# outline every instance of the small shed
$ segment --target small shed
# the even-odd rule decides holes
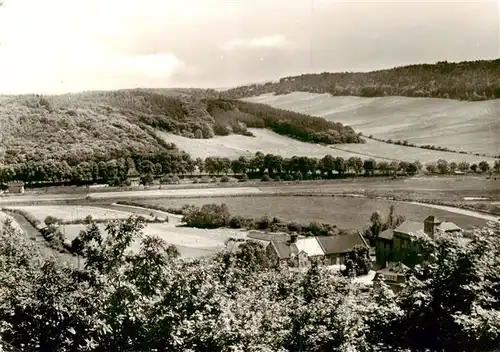
[[[13,181],[7,183],[8,191],[10,193],[22,194],[25,191],[24,186],[25,185],[24,182],[20,181]]]
[[[136,169],[135,168],[131,168],[128,170],[127,177],[126,175],[127,180],[130,184],[131,187],[138,187],[140,186],[140,182],[141,180],[140,175]]]

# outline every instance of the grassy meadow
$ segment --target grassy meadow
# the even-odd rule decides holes
[[[316,221],[330,223],[340,228],[351,229],[360,229],[369,224],[370,215],[376,211],[387,212],[392,203],[395,207],[397,213],[405,216],[407,220],[422,221],[429,215],[433,215],[444,220],[451,221],[465,228],[472,226],[484,226],[487,221],[438,209],[432,209],[423,206],[394,201],[351,197],[301,197],[276,196],[272,197],[221,197],[210,199],[189,198],[179,199],[155,199],[140,201],[145,204],[157,204],[176,207],[186,204],[202,205],[209,203],[226,203],[232,215],[256,218],[263,216],[276,216],[283,220],[290,221],[294,220],[307,223],[311,221]]]

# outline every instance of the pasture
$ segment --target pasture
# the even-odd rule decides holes
[[[246,232],[237,230],[221,229],[210,230],[181,227],[177,227],[172,223],[155,224],[146,224],[143,231],[144,235],[154,235],[159,237],[169,244],[175,245],[179,251],[182,257],[190,258],[203,256],[212,254],[222,249],[226,240],[231,237],[236,238],[246,238]],[[67,240],[72,241],[83,229],[84,231],[87,225],[61,225],[61,231]],[[130,249],[135,252],[140,250],[140,241],[136,240],[132,245]],[[99,224],[100,229],[105,235],[105,224]]]
[[[462,154],[394,145],[365,138],[367,144],[340,144],[331,146],[308,143],[283,136],[266,129],[251,129],[250,130],[256,137],[251,137],[240,135],[217,136],[209,139],[194,139],[163,132],[156,133],[167,142],[176,144],[181,149],[187,152],[193,157],[205,158],[211,156],[227,157],[233,159],[243,156],[249,157],[254,156],[256,151],[280,155],[284,157],[305,156],[321,158],[328,154],[346,159],[350,157],[360,157],[364,159],[372,158],[379,161],[401,160],[411,162],[418,160],[422,163],[433,162],[443,158],[448,161],[478,163],[484,159],[493,164],[494,158],[483,157],[467,154]]]
[[[9,206],[10,209],[17,209],[28,213],[42,223],[43,223],[47,216],[52,216],[66,222],[83,219],[90,215],[95,220],[106,220],[127,219],[133,214],[129,212],[103,208],[92,206],[70,205],[42,205],[38,206]],[[147,218],[154,219],[150,215],[145,217]]]
[[[339,97],[333,97],[328,94],[317,94],[302,92],[295,92],[290,94],[275,96],[271,94],[265,94],[260,96],[242,99],[246,101],[266,104],[273,107],[307,114],[350,125],[355,131],[387,140],[406,140],[417,145],[434,145],[447,147],[453,150],[464,151],[494,155],[500,154],[500,146],[498,139],[500,128],[500,99],[477,102],[465,102],[448,99],[425,98],[389,97],[366,98],[349,96]]]
[[[486,225],[486,220],[455,213],[441,209],[432,209],[423,205],[378,199],[371,199],[355,197],[298,197],[286,196],[260,197],[222,197],[211,199],[186,198],[182,199],[155,199],[140,201],[145,204],[157,204],[176,207],[186,204],[202,205],[209,203],[226,203],[232,215],[240,215],[245,217],[258,218],[263,216],[278,217],[283,220],[290,221],[294,220],[306,223],[313,221],[325,222],[346,229],[360,229],[368,225],[371,214],[376,211],[380,211],[384,214],[388,213],[389,205],[394,205],[397,213],[405,216],[407,220],[418,221],[423,221],[427,216],[432,215],[447,221],[451,221],[464,228],[468,228],[472,226],[482,226]]]

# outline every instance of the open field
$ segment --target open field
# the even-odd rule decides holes
[[[295,220],[301,222],[319,221],[333,224],[345,229],[360,229],[369,224],[370,215],[377,210],[387,214],[390,204],[394,205],[397,213],[405,216],[408,220],[417,221],[422,221],[430,214],[447,221],[451,221],[462,227],[467,228],[471,226],[482,226],[486,225],[486,220],[470,216],[459,214],[441,209],[434,209],[418,204],[377,199],[372,199],[352,197],[298,197],[277,196],[273,197],[230,197],[211,199],[173,199],[163,200],[159,199],[142,201],[146,204],[159,204],[167,206],[180,206],[184,204],[191,204],[200,205],[210,203],[226,203],[231,214],[255,218],[267,215],[275,216],[287,221]]]
[[[339,144],[330,146],[303,142],[277,134],[271,131],[262,129],[250,129],[255,137],[239,135],[217,136],[210,139],[194,139],[163,132],[158,132],[159,136],[169,143],[173,143],[193,157],[205,158],[209,156],[220,156],[234,159],[240,156],[254,156],[256,151],[280,155],[284,157],[301,156],[307,156],[320,158],[328,154],[345,158],[353,157],[360,157],[364,159],[373,158],[380,161],[385,160],[400,160],[412,162],[418,160],[423,163],[434,162],[441,158],[448,161],[476,163],[485,160],[493,164],[494,158],[480,157],[473,155],[439,151],[395,145],[365,138],[367,144]]]
[[[449,162],[454,162],[458,163],[464,161],[471,164],[480,162],[484,160],[488,162],[493,167],[494,158],[481,156],[477,156],[470,154],[462,154],[450,152],[436,151],[432,150],[398,145],[386,143],[366,138],[366,144],[340,144],[332,147],[333,151],[332,154],[343,151],[357,154],[364,159],[370,157],[377,159],[384,159],[390,161],[395,160],[412,162],[417,160],[424,164],[430,162],[435,162],[441,158]],[[467,140],[465,140],[464,145],[467,145]]]
[[[12,204],[24,205],[41,204],[85,204],[89,203],[104,204],[110,204],[115,201],[122,200],[161,198],[204,197],[242,196],[307,193],[312,194],[327,194],[360,193],[368,194],[373,193],[377,196],[390,196],[396,194],[403,197],[410,196],[415,200],[422,199],[463,200],[464,197],[486,197],[493,201],[500,201],[500,187],[495,179],[487,179],[483,176],[468,176],[422,176],[400,179],[378,178],[366,178],[362,177],[334,180],[279,182],[265,182],[255,181],[245,183],[248,187],[238,187],[242,184],[228,183],[220,184],[215,189],[213,184],[207,185],[193,184],[180,187],[168,185],[168,189],[154,190],[142,190],[121,192],[116,189],[105,193],[85,193],[70,191],[66,193],[52,194],[29,194],[0,197],[0,205],[4,206]],[[200,188],[208,185],[211,188]]]
[[[35,218],[43,223],[47,216],[52,216],[62,220],[63,221],[72,221],[86,218],[87,216],[91,215],[94,220],[105,220],[126,219],[133,215],[133,213],[91,206],[70,205],[62,206],[55,206],[57,205],[49,206],[44,205],[40,206],[14,206],[8,208],[21,210],[27,212]],[[146,218],[153,219],[151,216],[145,216]]]
[[[164,132],[156,133],[167,142],[175,144],[194,158],[198,157],[205,158],[211,156],[216,156],[227,157],[234,159],[240,156],[254,156],[257,151],[275,154],[285,157],[300,156],[321,157],[334,152],[331,148],[317,144],[303,142],[295,139],[280,135],[272,131],[264,129],[254,129],[249,129],[256,137],[251,137],[240,135],[216,136],[210,139],[192,139]],[[348,152],[340,152],[336,155],[348,158],[355,155]]]
[[[388,97],[367,98],[350,96],[334,97],[327,94],[317,94],[302,92],[295,92],[285,95],[264,94],[260,96],[242,99],[246,101],[266,104],[274,107],[312,115],[349,125],[358,132],[379,138],[397,140],[406,140],[417,145],[435,145],[449,148],[453,150],[464,151],[494,155],[500,155],[500,99],[477,102],[466,102],[447,99],[426,98]]]
[[[229,237],[238,238],[246,238],[246,232],[237,230],[223,229],[208,230],[202,229],[197,229],[181,227],[174,227],[176,225],[169,223],[163,224],[147,224],[143,231],[145,235],[155,235],[161,238],[169,244],[175,245],[180,252],[182,257],[190,258],[191,257],[198,257],[212,254],[218,251],[224,247],[224,243]],[[67,240],[72,241],[80,232],[87,227],[84,225],[63,225],[61,229]],[[131,251],[137,251],[141,248],[139,241],[135,241],[131,247]],[[99,223],[99,227],[104,234],[105,225]]]

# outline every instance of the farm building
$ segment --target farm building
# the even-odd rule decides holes
[[[368,244],[360,233],[356,231],[356,233],[349,234],[336,236],[322,236],[316,237],[325,255],[326,265],[343,265],[345,255],[349,252],[355,247],[360,246],[364,247],[369,248]]]
[[[24,182],[20,181],[13,181],[7,183],[8,191],[10,193],[24,193],[25,189],[24,188]]]
[[[271,241],[266,248],[267,253],[279,263],[279,265],[302,268],[310,266],[313,262],[326,265],[339,265],[343,264],[345,255],[357,246],[369,247],[360,233],[353,234],[338,236],[323,236],[299,238],[293,235],[289,241],[275,240]]]
[[[419,263],[420,245],[413,241],[414,238],[420,236],[428,236],[433,239],[438,235],[442,233],[457,233],[462,232],[462,229],[452,222],[444,222],[439,220],[433,216],[428,216],[423,222],[405,221],[394,230],[390,229],[384,231],[380,233],[376,241],[376,264],[387,267],[389,262],[401,262],[409,266],[413,266]]]
[[[130,187],[136,187],[140,186],[140,175],[135,168],[130,168],[128,171],[127,176],[127,180],[130,184]]]

